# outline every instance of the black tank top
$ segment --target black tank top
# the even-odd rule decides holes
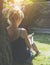
[[[25,62],[30,56],[30,50],[28,50],[26,44],[25,45],[25,40],[23,38],[19,37],[19,38],[15,40],[12,42],[11,41],[11,46],[13,57],[13,59],[17,62]]]

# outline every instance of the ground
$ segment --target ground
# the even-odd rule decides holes
[[[34,39],[38,48],[39,48],[40,52],[41,52],[40,55],[39,55],[35,57],[34,56],[33,62],[32,60],[33,65],[50,65],[50,34],[34,34]]]

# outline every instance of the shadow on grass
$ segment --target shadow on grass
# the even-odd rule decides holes
[[[35,41],[37,41],[41,43],[50,44],[50,34],[39,34],[35,33],[34,36],[33,36]]]

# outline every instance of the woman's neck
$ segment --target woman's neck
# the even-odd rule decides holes
[[[13,24],[13,25],[10,26],[13,28],[17,28],[17,26]]]
[[[14,33],[14,31],[18,31],[18,27],[16,25],[12,25],[12,24],[8,26],[7,29],[9,29],[13,31]]]

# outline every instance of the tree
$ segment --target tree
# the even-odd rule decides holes
[[[0,65],[12,65],[12,60],[11,49],[10,49],[8,37],[6,29],[6,25],[7,25],[6,21],[3,17],[2,13],[3,5],[3,0],[0,0]]]

